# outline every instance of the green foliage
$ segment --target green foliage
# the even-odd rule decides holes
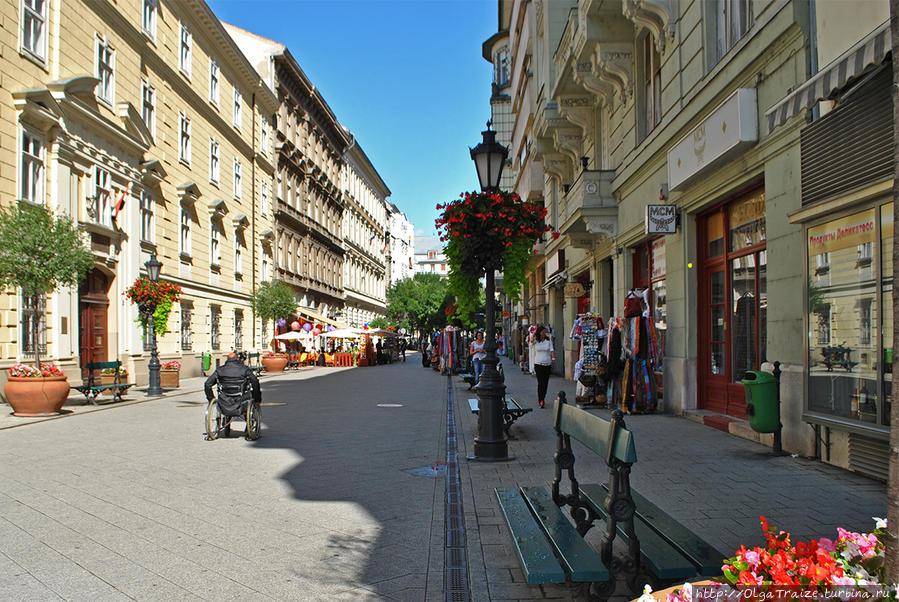
[[[419,331],[443,327],[446,322],[445,308],[453,301],[448,289],[448,283],[437,274],[417,273],[413,277],[403,279],[395,283],[387,292],[387,319],[399,327]]]
[[[82,231],[72,219],[65,215],[55,216],[47,207],[20,202],[9,207],[0,209],[0,284],[9,287],[19,287],[30,294],[49,294],[61,286],[76,286],[93,265],[93,258],[84,241]]]
[[[391,324],[387,319],[387,318],[379,316],[380,317],[375,318],[369,322],[369,327],[373,329],[387,329]]]
[[[469,314],[476,311],[480,291],[479,279],[488,271],[502,270],[505,289],[514,302],[519,299],[521,286],[525,280],[532,247],[549,229],[544,222],[546,209],[538,204],[521,201],[517,194],[501,191],[490,191],[477,193],[465,193],[458,199],[437,208],[445,210],[435,223],[442,232],[441,240],[446,241],[445,256],[450,267],[449,288],[456,297],[457,309],[455,314],[470,325]]]
[[[297,305],[296,299],[292,290],[288,285],[280,281],[276,282],[269,281],[261,283],[251,298],[251,303],[256,315],[265,321],[283,318],[287,319],[295,313]]]

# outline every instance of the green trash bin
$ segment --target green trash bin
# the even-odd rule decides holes
[[[202,368],[203,372],[209,371],[211,369],[212,359],[212,355],[209,353],[202,353]]]
[[[774,433],[778,430],[779,422],[779,411],[777,397],[777,381],[773,375],[764,371],[748,371],[741,382],[744,386],[747,409],[750,425],[753,430],[760,433]]]

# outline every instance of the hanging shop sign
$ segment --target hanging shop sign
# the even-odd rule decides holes
[[[570,283],[565,285],[564,292],[564,297],[581,297],[585,294],[585,290],[582,284],[578,282]]]
[[[693,178],[713,167],[723,163],[758,141],[758,119],[757,96],[755,88],[739,88],[669,151],[667,156],[668,182],[671,190],[680,190],[685,188]]]
[[[647,205],[645,217],[645,234],[671,234],[676,233],[677,227],[677,213],[675,205]]]

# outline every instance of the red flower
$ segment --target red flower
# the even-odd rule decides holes
[[[556,231],[555,230],[552,234],[553,239],[555,240],[559,238],[560,237],[560,233]]]

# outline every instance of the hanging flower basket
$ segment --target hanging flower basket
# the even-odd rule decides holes
[[[480,290],[479,279],[489,270],[503,270],[504,290],[516,301],[524,282],[533,246],[550,228],[543,223],[547,212],[542,205],[521,200],[517,194],[504,191],[481,192],[463,193],[458,199],[436,207],[444,213],[435,221],[441,240],[447,243],[444,250],[449,267],[449,287],[457,298],[456,315],[465,316],[475,310]]]
[[[181,287],[176,284],[165,282],[154,282],[145,277],[139,277],[123,294],[139,307],[139,321],[145,330],[149,319],[152,314],[154,321],[154,327],[157,335],[161,336],[168,332],[167,325],[168,317],[175,302],[180,301],[182,291]]]

